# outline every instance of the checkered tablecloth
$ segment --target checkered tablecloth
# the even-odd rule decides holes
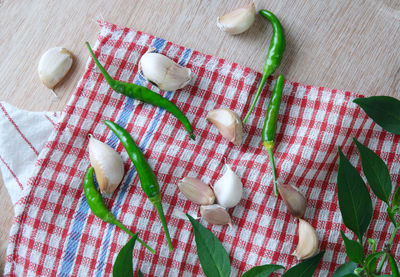
[[[172,101],[187,115],[195,130],[196,140],[191,141],[181,123],[165,110],[135,101],[115,92],[109,87],[90,58],[85,72],[54,131],[39,154],[33,173],[16,206],[16,216],[11,231],[5,271],[5,276],[102,276],[111,274],[113,263],[119,250],[129,239],[128,235],[112,225],[103,222],[92,214],[84,197],[82,179],[89,165],[88,152],[88,133],[106,142],[120,152],[125,163],[126,175],[122,183],[113,195],[105,197],[106,204],[117,218],[157,251],[154,255],[137,243],[134,252],[134,266],[148,276],[203,276],[197,255],[192,228],[189,222],[174,215],[174,210],[198,214],[199,207],[185,199],[177,187],[177,181],[186,176],[197,177],[210,185],[219,178],[225,162],[229,164],[241,179],[244,186],[243,198],[237,206],[229,210],[233,221],[233,228],[210,225],[200,219],[220,240],[229,254],[232,266],[232,276],[239,275],[254,266],[269,263],[280,264],[288,268],[296,264],[298,260],[292,255],[297,243],[297,223],[289,214],[282,200],[274,196],[271,171],[266,153],[261,144],[261,133],[264,117],[274,78],[270,78],[256,108],[244,128],[244,140],[242,146],[235,146],[220,136],[215,127],[205,120],[207,111],[215,108],[226,107],[241,114],[248,109],[261,74],[243,66],[186,48],[142,32],[100,21],[101,30],[94,48],[96,54],[111,76],[121,80],[147,86],[158,92],[138,74],[138,60],[151,47],[191,69],[193,74],[190,84],[177,92],[159,92]],[[337,199],[336,182],[339,145],[354,165],[360,169],[359,156],[351,138],[356,137],[378,153],[388,165],[394,185],[400,183],[400,136],[391,135],[375,124],[352,101],[358,95],[348,92],[313,87],[286,80],[277,130],[275,155],[279,181],[297,186],[307,199],[308,203],[304,219],[314,226],[320,240],[320,250],[326,251],[314,276],[329,276],[341,264],[347,261],[340,233],[341,229],[352,238],[352,233],[343,226]],[[104,119],[111,119],[128,130],[141,148],[155,172],[161,186],[162,202],[175,250],[169,251],[157,213],[142,191],[136,171],[119,141],[103,124]],[[394,230],[385,213],[386,206],[373,197],[375,209],[371,225],[366,235],[378,241],[379,250]],[[395,236],[393,253],[400,259],[399,236]]]

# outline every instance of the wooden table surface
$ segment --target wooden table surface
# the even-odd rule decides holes
[[[245,33],[233,37],[220,31],[216,25],[216,18],[234,8],[247,4],[249,0],[227,1],[214,0],[158,1],[154,0],[138,1],[126,0],[104,1],[83,1],[79,0],[61,1],[23,0],[16,1],[0,0],[0,95],[0,99],[21,108],[34,111],[57,111],[63,109],[83,73],[88,54],[84,41],[95,42],[99,28],[95,20],[101,19],[124,26],[143,31],[204,53],[214,55],[261,71],[268,48],[272,30],[267,21],[258,16],[253,26]],[[285,29],[287,47],[282,63],[277,72],[284,74],[287,79],[309,85],[319,86],[350,91],[366,95],[390,95],[400,99],[400,0],[339,0],[331,1],[309,0],[288,1],[276,0],[256,1],[256,9],[269,9],[277,15]],[[70,74],[55,90],[58,98],[54,99],[50,91],[40,83],[37,72],[38,60],[43,52],[54,46],[63,46],[73,52],[75,61]],[[13,210],[5,186],[0,182],[0,218],[1,222],[0,245],[0,275],[3,271],[9,232],[13,217]]]

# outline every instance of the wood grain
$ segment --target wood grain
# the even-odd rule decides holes
[[[163,1],[150,0],[142,1],[117,0],[113,1],[88,1],[0,0],[0,38],[0,74],[1,100],[25,109],[38,111],[49,110],[62,110],[72,93],[83,72],[88,56],[84,41],[94,42],[99,29],[96,20],[101,19],[138,30],[144,31],[190,48],[236,62],[260,71],[268,48],[272,31],[268,22],[259,16],[250,30],[241,35],[231,36],[220,31],[216,25],[216,18],[236,7],[247,4],[247,1],[221,1],[217,0],[199,1],[194,0],[178,1],[167,0]],[[342,0],[332,1],[304,0],[294,1],[266,0],[255,2],[257,9],[265,8],[274,12],[281,21],[286,31],[287,47],[282,64],[276,73],[283,73],[287,79],[311,85],[351,91],[366,95],[390,95],[400,98],[400,0]],[[56,87],[55,91],[59,97],[54,98],[49,90],[40,83],[37,72],[37,64],[41,54],[49,48],[62,45],[74,53],[75,62],[71,72],[62,84]],[[12,219],[12,209],[6,190],[1,182],[0,191],[3,201],[0,202],[0,218],[3,223],[1,229],[0,268],[3,269],[8,232]]]

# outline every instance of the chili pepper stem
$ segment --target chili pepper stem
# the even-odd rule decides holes
[[[152,201],[152,202],[156,209],[160,218],[162,225],[163,229],[165,233],[170,251],[172,251],[174,250],[169,232],[165,217],[162,207],[162,205],[160,201]]]
[[[125,232],[131,236],[133,237],[135,234],[132,232],[122,224],[118,221],[117,220],[114,224],[120,228]],[[155,253],[155,250],[149,246],[138,237],[135,239],[145,247],[153,254]]]
[[[247,121],[259,98],[262,90],[269,76],[270,75],[263,74],[263,75],[257,89],[256,95],[244,119],[243,120],[244,125]]]
[[[115,84],[117,83],[108,73],[105,69],[100,63],[94,53],[88,41],[87,43],[86,41],[86,45],[95,63],[106,80],[107,82],[111,87],[111,88],[115,90],[116,88]]]
[[[267,151],[269,157],[270,163],[271,169],[272,167],[273,181],[273,185],[275,196],[278,196],[278,192],[277,187],[278,184],[276,174],[276,169],[273,154],[273,142],[271,143],[270,141],[266,141],[263,143],[265,148]]]

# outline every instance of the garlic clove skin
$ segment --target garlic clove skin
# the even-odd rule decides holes
[[[245,7],[238,8],[222,16],[217,18],[217,26],[223,31],[233,35],[239,34],[244,32],[249,29],[252,24],[253,24],[255,20],[256,12],[254,2],[251,3],[251,4]]]
[[[205,205],[207,206],[201,205],[200,210],[201,217],[211,224],[219,225],[223,225],[228,224],[232,227],[232,222],[231,218],[229,214],[225,208],[217,204],[213,204],[215,205]]]
[[[293,254],[297,257],[298,260],[303,260],[311,257],[315,255],[318,249],[318,239],[317,234],[314,228],[306,221],[302,219],[299,219],[298,235],[299,237],[297,248]]]
[[[147,52],[141,57],[140,62],[140,68],[144,77],[150,82],[157,86],[159,89],[167,91],[172,91],[180,89],[186,86],[190,82],[191,78],[191,70],[187,68],[183,67],[167,57],[161,54],[157,53]]]
[[[108,145],[96,139],[91,135],[89,135],[89,154],[90,162],[94,169],[95,173],[96,179],[99,185],[100,191],[103,194],[109,194],[113,193],[122,180],[124,175],[124,165],[121,156],[112,148]]]
[[[243,191],[243,186],[240,179],[232,170],[229,165],[225,164],[226,170],[222,177],[215,183],[213,188],[218,204],[226,208],[231,208],[237,205],[240,201],[242,197]]]
[[[50,89],[53,89],[66,75],[70,69],[72,65],[73,60],[71,52],[66,49],[62,47],[56,47],[48,50],[42,55],[39,61],[38,68],[39,77],[43,84]]]
[[[297,188],[291,185],[284,184],[280,184],[279,183],[278,188],[279,193],[284,201],[290,213],[295,217],[300,218],[304,215],[306,208],[306,199]]]
[[[242,142],[243,131],[243,127],[242,122],[238,114],[228,109],[224,108],[216,109],[208,112],[206,119],[214,125],[222,136],[227,139],[231,142],[236,145],[240,145]]]
[[[202,205],[210,205],[215,203],[215,197],[214,193],[210,187],[199,179],[190,177],[185,177],[177,184],[182,194],[189,200],[197,204]]]

